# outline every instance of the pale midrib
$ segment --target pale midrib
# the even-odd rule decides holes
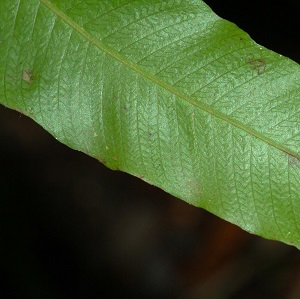
[[[60,11],[57,7],[47,0],[38,0],[46,6],[55,14],[71,27],[79,33],[91,43],[98,47],[102,51],[114,58],[124,65],[130,68],[144,77],[150,80],[154,83],[167,90],[178,97],[188,102],[196,107],[201,109],[206,112],[227,122],[236,127],[261,140],[274,147],[300,160],[300,155],[294,151],[278,143],[253,129],[248,127],[244,124],[236,120],[231,118],[227,115],[220,112],[203,103],[197,102],[194,99],[179,91],[172,86],[163,81],[151,74],[143,70],[133,63],[128,60],[117,52],[111,49],[92,36],[87,32],[68,16],[64,12]]]

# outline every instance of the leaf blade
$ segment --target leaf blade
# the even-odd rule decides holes
[[[300,131],[299,110],[299,65],[259,46],[234,25],[219,18],[203,3],[198,1],[151,1],[138,3],[130,1],[41,1],[21,2],[15,18],[16,30],[6,48],[12,75],[8,76],[7,67],[1,71],[4,81],[12,84],[0,93],[12,92],[4,104],[15,109],[22,109],[61,141],[98,159],[111,168],[123,170],[139,177],[194,205],[203,207],[251,232],[299,246],[299,179],[300,175],[299,158]],[[19,80],[17,86],[13,85],[22,71],[32,67],[34,76],[30,86]],[[29,10],[34,17],[25,17]],[[47,23],[42,19],[47,14]],[[18,94],[17,101],[12,95]]]
[[[137,64],[133,63],[115,51],[106,46],[94,38],[71,19],[47,0],[41,0],[48,8],[78,32],[91,43],[94,44],[101,50],[114,58],[124,65],[132,69],[144,77],[152,81],[156,84],[162,87],[193,105],[232,124],[233,125],[242,129],[258,138],[259,138],[279,149],[286,152],[295,157],[300,158],[300,154],[296,151],[282,145],[283,144],[278,143],[250,127],[238,121],[202,102],[200,102],[189,96],[160,79],[160,78],[149,73],[140,68]],[[260,58],[256,59],[252,58],[247,58],[246,61],[255,71],[258,71],[258,75],[262,75],[259,73],[264,70],[266,62]],[[296,70],[293,74],[297,79],[300,74],[299,69],[297,64]],[[256,45],[257,48],[262,49],[262,46]],[[277,55],[279,59],[282,55]],[[292,61],[291,65],[295,65]],[[298,87],[298,91],[299,91],[299,84]]]

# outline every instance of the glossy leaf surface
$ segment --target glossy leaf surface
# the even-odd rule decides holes
[[[20,111],[32,118],[60,141],[71,147],[94,157],[110,168],[122,170],[139,177],[196,206],[202,207],[250,232],[300,247],[300,68],[298,64],[257,44],[235,25],[218,17],[201,0],[147,1],[113,0],[107,1],[84,0],[2,0],[0,4],[0,74],[2,82],[0,86],[0,102],[6,106]]]

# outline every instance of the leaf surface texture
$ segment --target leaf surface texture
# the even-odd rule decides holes
[[[175,1],[139,1],[119,0],[107,1],[85,0],[2,0],[0,4],[0,74],[2,82],[0,86],[0,101],[3,105],[20,111],[32,118],[60,141],[97,159],[110,168],[122,170],[141,178],[194,205],[204,208],[250,232],[300,247],[300,68],[298,64],[257,44],[244,32],[235,25],[218,17],[204,2],[197,0]]]

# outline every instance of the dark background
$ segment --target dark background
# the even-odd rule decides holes
[[[125,298],[177,298],[184,299],[213,298],[219,299],[252,298],[295,299],[300,298],[300,256],[298,250],[290,246],[251,235],[201,209],[195,208],[142,181],[123,173],[109,170],[95,160],[81,153],[74,151],[59,143],[34,122],[18,113],[0,106],[0,186],[1,190],[0,213],[0,298]],[[250,34],[256,42],[300,62],[299,40],[300,18],[300,4],[297,0],[275,1],[211,1],[206,1],[218,15],[235,23]]]

